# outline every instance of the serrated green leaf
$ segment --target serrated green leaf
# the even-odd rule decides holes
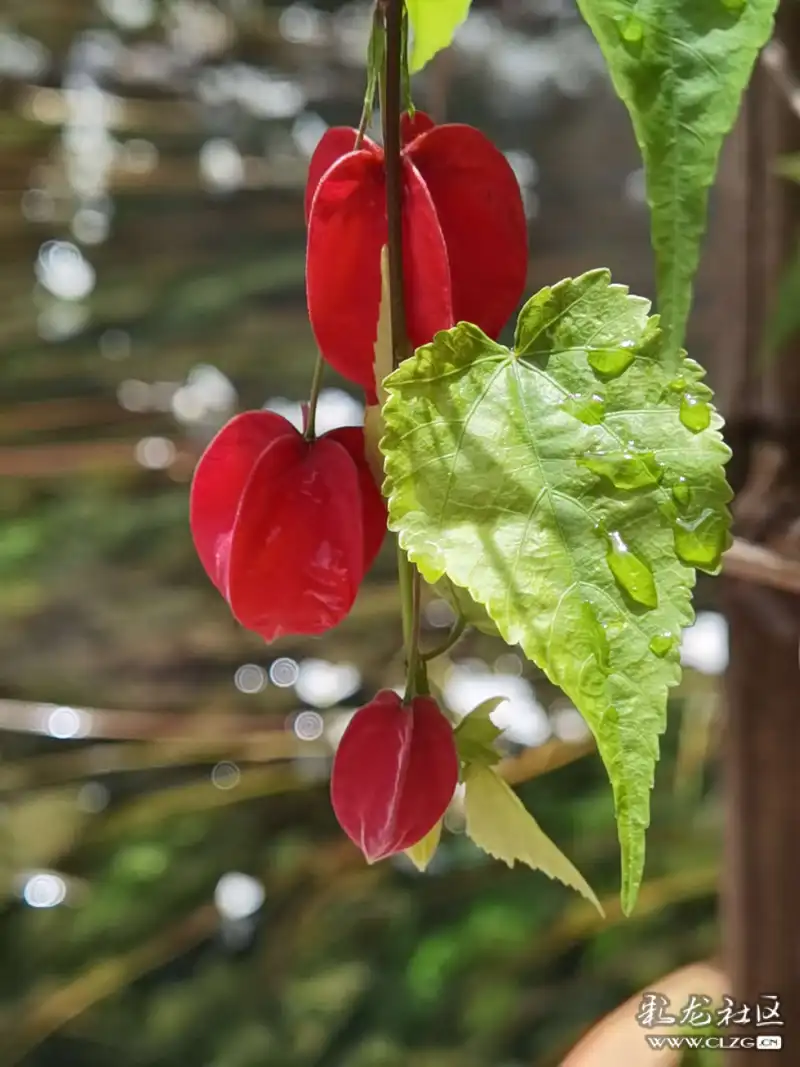
[[[457,28],[466,19],[472,0],[405,0],[409,18],[413,31],[413,47],[409,65],[411,73],[420,71],[436,53],[449,46]]]
[[[503,731],[495,725],[491,718],[491,713],[507,700],[503,695],[485,700],[461,720],[454,732],[454,736],[459,757],[463,762],[478,762],[490,765],[499,761],[500,755],[494,747],[494,743]]]
[[[390,526],[429,583],[446,576],[486,608],[507,643],[516,644],[570,696],[592,729],[614,790],[622,858],[622,903],[627,911],[633,906],[643,870],[645,833],[659,736],[665,726],[667,689],[678,682],[680,629],[692,621],[693,564],[714,573],[729,542],[728,488],[723,467],[729,456],[700,366],[683,356],[678,377],[672,375],[656,320],[648,318],[649,304],[611,281],[602,269],[540,291],[521,310],[513,352],[487,338],[477,327],[464,323],[439,334],[389,377],[383,441]]]
[[[479,764],[471,764],[464,770],[466,833],[483,851],[513,867],[515,862],[521,862],[576,890],[604,914],[602,907],[594,892],[580,873],[542,830],[511,788],[491,767]]]
[[[708,191],[714,179],[721,145],[733,124],[759,50],[771,36],[776,0],[578,0],[579,9],[601,47],[616,91],[628,108],[645,165],[652,238],[656,259],[658,302],[669,355],[676,358],[683,342],[691,301],[691,290],[706,222]]]
[[[424,872],[427,868],[436,852],[441,839],[442,827],[442,820],[440,819],[428,833],[416,844],[405,850],[405,854],[420,872]]]

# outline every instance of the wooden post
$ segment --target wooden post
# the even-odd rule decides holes
[[[768,1057],[773,1067],[796,1067],[800,1062],[800,663],[800,597],[726,577],[722,590],[730,628],[731,658],[727,679],[726,772],[727,796],[726,867],[723,891],[723,942],[733,996],[754,1005],[764,993],[779,996],[784,1026],[759,1032],[782,1034],[783,1048]],[[800,204],[797,187],[774,176],[776,158],[800,150],[800,111],[790,82],[800,67],[800,5],[784,0],[775,40],[755,71],[739,133],[746,179],[743,298],[745,322],[739,338],[745,349],[731,355],[740,370],[727,415],[737,466],[745,465],[746,475],[734,506],[736,534],[776,549],[795,560],[800,558],[800,348],[795,341],[765,366],[761,363],[763,334],[783,268],[800,243]],[[764,1053],[756,1049],[729,1053],[726,1061],[737,1067],[764,1067]]]

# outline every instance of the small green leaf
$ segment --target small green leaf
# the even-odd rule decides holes
[[[604,915],[603,910],[594,892],[580,873],[541,829],[509,785],[490,767],[479,764],[471,764],[466,768],[464,776],[465,786],[466,833],[480,849],[511,867],[518,861],[538,870],[574,889],[588,900]]]
[[[460,721],[454,732],[458,754],[462,762],[473,762],[491,765],[499,761],[500,755],[494,747],[494,743],[503,731],[495,725],[491,718],[491,713],[507,700],[507,697],[499,696],[485,700]]]
[[[414,845],[405,850],[405,854],[420,872],[424,872],[435,854],[440,842],[442,830],[442,820],[440,819],[428,833],[427,835]]]
[[[458,27],[466,18],[469,11],[471,0],[406,0],[409,19],[413,30],[413,47],[410,62],[411,73],[417,73],[439,51],[449,46]]]
[[[622,854],[622,902],[627,911],[633,907],[644,865],[644,842],[659,736],[665,728],[667,691],[680,678],[679,643],[681,629],[692,621],[691,593],[697,567],[715,574],[729,542],[727,502],[731,495],[723,470],[729,456],[700,366],[683,356],[676,376],[648,302],[611,283],[608,271],[599,270],[540,291],[521,311],[512,352],[466,322],[440,334],[399,367],[386,382],[384,454],[390,525],[426,580],[435,584],[444,574],[486,609],[506,642],[517,645],[573,700],[592,730],[613,786]],[[583,421],[575,397],[602,395],[603,419]],[[701,423],[683,412],[687,395],[702,403],[706,413]]]
[[[676,359],[683,342],[691,301],[691,290],[706,222],[708,191],[714,179],[721,145],[733,124],[759,49],[769,40],[778,0],[578,0],[580,10],[602,49],[616,91],[629,110],[645,167],[653,246],[656,254],[658,301],[669,356]]]

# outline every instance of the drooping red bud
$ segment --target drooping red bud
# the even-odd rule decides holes
[[[482,132],[465,124],[446,124],[424,130],[405,148],[405,156],[417,169],[432,199],[447,248],[454,320],[474,322],[491,338],[496,339],[524,292],[528,262],[527,222],[518,181],[507,159]]]
[[[473,322],[492,338],[496,338],[524,292],[528,263],[527,226],[520,189],[512,168],[501,152],[478,129],[454,123],[437,126],[422,112],[402,116],[403,242],[405,303],[409,338],[414,348],[431,341],[435,333],[463,320]],[[366,138],[355,151],[356,130],[334,127],[323,136],[310,162],[306,195],[306,215],[308,223],[307,294],[310,320],[324,358],[346,377],[358,383],[374,398],[374,352],[380,301],[380,250],[387,242],[384,157],[382,149]]]
[[[239,623],[270,641],[290,634],[318,634],[339,623],[349,613],[364,574],[380,548],[386,525],[385,505],[364,456],[363,431],[355,427],[341,428],[308,443],[289,421],[273,412],[257,411],[237,415],[216,435],[197,465],[190,493],[190,522],[195,546],[204,568],[226,600]]]
[[[374,862],[414,845],[426,835],[443,815],[453,795],[458,779],[458,761],[452,728],[432,698],[418,696],[407,706],[394,691],[384,690],[357,712],[346,728],[334,759],[331,782],[332,805],[340,825],[369,861]]]
[[[380,250],[388,243],[384,162],[380,148],[369,146],[346,154],[324,171],[312,197],[309,217],[306,280],[309,318],[323,357],[342,375],[362,386],[374,403],[375,392],[374,357],[381,292]],[[433,203],[415,166],[403,161],[403,251],[407,329],[414,347],[429,341],[435,333],[453,325],[446,248]],[[333,146],[323,139],[316,151],[323,154]],[[310,183],[320,169],[312,158]]]

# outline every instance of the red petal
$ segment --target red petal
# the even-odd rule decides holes
[[[374,394],[374,354],[381,286],[380,271],[380,251],[387,241],[384,170],[381,157],[370,151],[360,151],[343,157],[326,172],[314,198],[309,220],[306,282],[309,317],[323,357],[341,374]]]
[[[366,458],[364,430],[360,427],[343,427],[326,433],[324,437],[336,441],[346,449],[354,462],[358,473],[361,501],[364,548],[364,574],[369,570],[382,545],[387,529],[387,510],[385,501],[376,483]]]
[[[228,596],[228,569],[231,540],[241,496],[255,467],[266,450],[285,437],[294,438],[298,433],[289,421],[273,412],[253,411],[237,415],[223,427],[208,446],[196,467],[190,493],[190,524],[196,551],[207,574],[223,595]]]
[[[323,356],[342,375],[360,384],[370,396],[375,396],[374,355],[380,299],[380,253],[387,240],[383,159],[369,151],[347,155],[327,171],[319,185],[310,216],[306,275],[309,316]],[[447,251],[432,199],[415,166],[403,160],[403,226],[404,284],[408,335],[414,348],[430,341],[436,332],[453,326]]]
[[[254,470],[243,494],[233,535],[230,557],[229,603],[235,616],[245,626],[271,641],[285,635],[321,633],[340,622],[352,607],[363,573],[363,549],[358,472],[346,450],[335,441],[320,439],[310,445],[295,431],[295,438],[283,438],[265,452]]]
[[[450,268],[448,264],[448,252],[432,198],[418,171],[408,160],[403,159],[404,188],[403,193],[403,257],[405,300],[408,333],[413,349],[430,342],[438,331],[450,328],[454,323],[451,296]]]
[[[525,286],[528,260],[527,227],[520,190],[512,169],[503,155],[481,132],[469,126],[451,124],[437,127],[417,138],[407,149],[407,156],[418,169],[432,197],[447,247],[450,266],[454,319],[474,322],[490,337],[496,338],[521,299]]]
[[[353,151],[357,137],[357,131],[349,127],[333,127],[328,129],[319,142],[310,159],[305,195],[305,219],[308,224],[313,197],[322,178],[329,168],[341,158]],[[375,152],[381,151],[370,139],[364,138],[361,148]]]
[[[458,778],[458,763],[452,729],[433,700],[418,697],[409,708],[392,691],[381,691],[372,702],[358,711],[347,727],[335,756],[331,782],[332,803],[340,825],[371,863],[399,851],[421,840],[443,814],[452,797]]]
[[[404,146],[408,145],[417,137],[431,129],[435,126],[434,121],[424,112],[417,110],[412,116],[407,111],[402,113],[400,122],[401,130],[401,141]]]
[[[407,848],[421,840],[444,814],[453,796],[458,780],[458,760],[452,727],[442,713],[434,700],[428,697],[416,697],[412,703],[413,731],[410,755],[397,821],[401,833],[397,850]]]

